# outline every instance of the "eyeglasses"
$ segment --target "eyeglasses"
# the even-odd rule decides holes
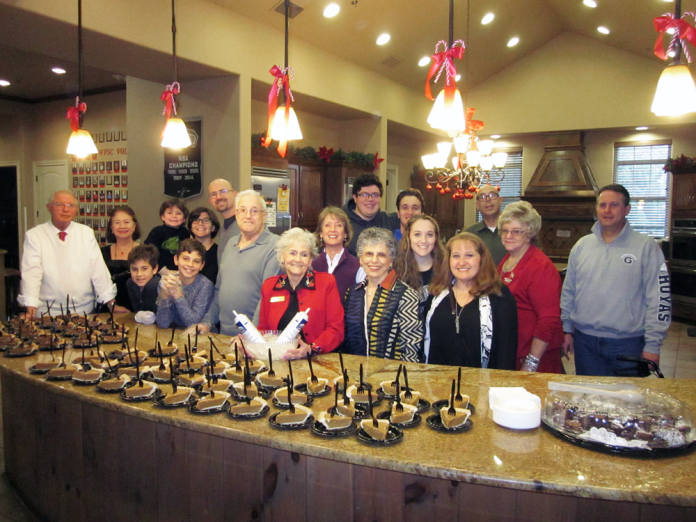
[[[223,196],[232,191],[231,189],[221,189],[220,191],[214,192],[209,193],[209,198],[212,199],[216,198],[218,196]]]
[[[381,195],[378,191],[377,193],[361,193],[357,194],[358,197],[364,199],[378,199],[382,196]]]
[[[504,237],[508,235],[511,235],[516,238],[526,233],[526,230],[518,229],[514,229],[510,230],[506,229],[502,228],[504,229],[501,229],[501,235]]]
[[[209,224],[211,223],[211,219],[209,218],[199,218],[192,221],[193,224]]]
[[[77,206],[76,204],[59,202],[55,202],[54,201],[53,206],[58,208],[65,207],[69,209],[76,208]]]
[[[481,202],[488,200],[493,201],[499,198],[499,194],[495,193],[490,193],[488,194],[481,194],[476,197],[476,201],[483,201]]]
[[[252,208],[248,209],[237,209],[237,213],[244,215],[249,214],[253,216],[254,217],[258,216],[263,211],[257,208]]]

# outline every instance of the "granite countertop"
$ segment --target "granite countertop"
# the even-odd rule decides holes
[[[544,399],[549,380],[615,382],[610,378],[585,378],[572,376],[475,369],[462,369],[462,393],[468,394],[476,408],[472,429],[462,433],[441,433],[429,428],[424,420],[434,411],[426,412],[419,426],[404,430],[404,440],[392,446],[373,446],[360,442],[355,436],[333,439],[316,436],[308,429],[297,431],[280,431],[269,424],[268,417],[277,410],[274,406],[264,419],[238,421],[225,414],[197,415],[183,409],[161,410],[150,403],[126,403],[117,395],[99,394],[93,386],[76,386],[69,382],[49,382],[40,376],[30,375],[28,370],[39,358],[45,359],[51,356],[44,354],[20,359],[0,358],[0,372],[19,376],[33,385],[51,390],[55,393],[130,415],[204,433],[317,457],[400,472],[485,485],[604,499],[696,507],[696,453],[692,451],[666,458],[640,458],[614,455],[587,449],[559,439],[543,427],[526,431],[510,430],[494,424],[488,405],[488,391],[490,386],[521,386]],[[406,363],[411,387],[420,391],[423,398],[431,402],[448,397],[452,379],[456,377],[457,367]],[[363,364],[366,381],[378,388],[381,381],[394,379],[399,361],[351,356],[343,356],[351,379],[357,379],[359,364]],[[671,379],[622,379],[677,397],[696,412],[696,381]],[[326,354],[313,358],[315,374],[332,380],[341,373],[338,354]],[[146,351],[153,347],[155,332],[160,331],[160,339],[168,340],[170,334],[153,326],[137,325],[139,329],[139,348]],[[302,383],[309,375],[307,361],[292,362],[295,383]],[[311,406],[315,414],[332,406],[335,397],[333,393],[315,400]],[[222,351],[229,350],[228,337],[215,335],[216,344]],[[274,370],[283,377],[287,371],[287,362],[274,362]],[[376,413],[386,410],[388,404],[384,401],[374,409]],[[132,327],[131,340],[136,326],[129,314],[126,322]],[[175,341],[181,345],[186,340],[179,330]],[[207,349],[209,342],[201,337],[198,344]],[[79,353],[66,353],[68,361]]]

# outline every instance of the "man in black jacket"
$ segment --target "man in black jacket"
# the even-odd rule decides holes
[[[353,236],[351,241],[348,245],[348,251],[355,256],[358,238],[363,230],[370,227],[377,227],[386,229],[392,232],[401,225],[396,214],[389,214],[384,211],[380,210],[380,202],[383,195],[383,186],[380,180],[372,174],[364,174],[355,180],[352,191],[354,199],[347,201],[343,208],[350,220],[353,230]]]

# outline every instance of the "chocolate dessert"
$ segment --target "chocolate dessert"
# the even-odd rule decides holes
[[[131,381],[131,378],[127,375],[121,375],[117,378],[114,378],[102,381],[97,385],[97,388],[103,391],[116,391],[124,389]]]
[[[145,398],[152,397],[155,393],[158,388],[158,386],[154,383],[146,381],[141,381],[144,386],[140,386],[140,383],[137,383],[133,386],[129,388],[125,391],[125,396],[130,399]]]
[[[471,414],[470,410],[461,408],[455,408],[454,415],[447,406],[440,409],[440,415],[442,424],[445,428],[452,429],[464,425]]]
[[[34,365],[34,369],[38,371],[47,371],[58,368],[62,367],[62,358],[57,356],[54,360],[42,362],[38,362]]]
[[[295,405],[292,409],[287,410],[280,413],[276,416],[276,423],[283,425],[288,425],[303,424],[313,413],[311,409],[307,407],[299,405]]]
[[[274,396],[278,402],[283,405],[289,404],[288,395],[288,387],[286,386],[278,389],[274,392]],[[301,404],[307,402],[308,398],[307,395],[293,390],[292,394],[292,402],[295,404]]]
[[[79,370],[74,373],[72,377],[73,381],[85,383],[86,382],[94,382],[101,378],[105,372],[103,369],[91,369],[89,370]]]
[[[175,393],[168,394],[164,397],[163,402],[166,405],[170,406],[181,405],[187,403],[190,399],[192,395],[194,390],[189,387],[178,387]]]
[[[213,409],[222,408],[228,400],[230,396],[230,394],[226,392],[215,392],[214,396],[208,396],[199,400],[195,405],[195,409],[202,411]]]
[[[12,357],[19,357],[28,356],[34,354],[38,349],[38,344],[31,342],[22,342],[19,346],[13,347],[6,350],[6,355]]]
[[[233,384],[232,380],[222,379],[215,380],[211,380],[205,383],[201,388],[201,392],[205,393],[209,393],[211,389],[216,392],[221,391],[227,392]]]
[[[241,415],[255,415],[261,413],[264,409],[268,407],[268,403],[263,399],[259,397],[255,397],[248,402],[243,402],[233,405],[230,409],[230,414]]]
[[[50,370],[46,376],[50,379],[67,379],[72,378],[73,374],[81,368],[76,365],[72,364],[68,364],[67,366]]]
[[[375,427],[374,423],[375,421],[371,418],[361,420],[361,427],[366,434],[372,438],[379,441],[383,441],[387,439],[390,424],[389,420],[383,419],[377,419],[376,421],[378,425]]]
[[[184,386],[200,386],[206,383],[206,380],[204,376],[199,374],[194,374],[190,375],[184,374],[179,374],[178,379],[179,383]]]

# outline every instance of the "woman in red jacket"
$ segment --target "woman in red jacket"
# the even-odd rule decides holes
[[[266,280],[262,287],[258,329],[282,331],[299,311],[309,310],[307,322],[302,331],[304,339],[299,339],[297,348],[289,349],[284,356],[285,360],[306,357],[310,352],[319,353],[327,353],[335,349],[342,343],[344,336],[344,311],[334,278],[331,274],[313,271],[311,265],[313,258],[317,256],[316,240],[313,234],[300,228],[292,228],[281,235],[275,247],[279,263],[286,273]]]

